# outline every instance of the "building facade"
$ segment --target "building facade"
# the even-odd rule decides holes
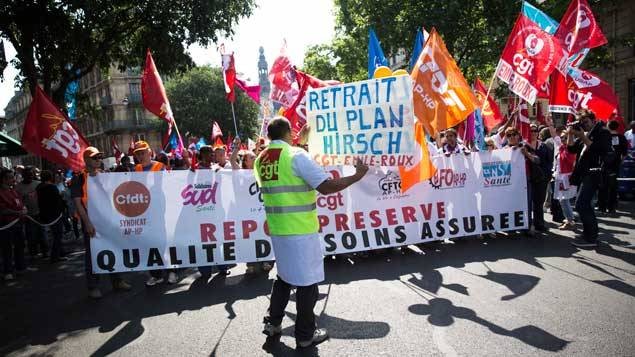
[[[141,71],[137,68],[121,71],[112,65],[108,70],[101,70],[97,68],[80,79],[80,87],[78,98],[77,118],[74,122],[80,133],[88,140],[89,144],[96,147],[104,152],[106,156],[113,156],[113,142],[122,152],[126,153],[132,142],[139,140],[146,140],[157,153],[162,149],[161,121],[143,108],[141,93]],[[28,91],[17,91],[5,109],[7,134],[17,140],[21,140],[24,123],[32,97]],[[12,158],[13,166],[18,164],[42,166],[41,159],[30,155]]]
[[[635,2],[631,0],[616,0],[614,1],[607,1],[603,4],[603,8],[596,12],[597,19],[605,35],[609,40],[609,52],[611,56],[610,63],[607,67],[591,69],[603,79],[612,85],[619,99],[621,113],[626,122],[635,121],[635,46],[633,42],[635,38]],[[617,38],[621,41],[610,41]],[[630,42],[624,40],[630,37]]]

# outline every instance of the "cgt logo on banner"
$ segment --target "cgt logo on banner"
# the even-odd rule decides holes
[[[509,85],[510,90],[531,104],[535,102],[538,92],[538,88],[547,80],[549,75],[556,69],[563,73],[566,71],[567,52],[553,36],[543,30],[535,23],[522,14],[518,18],[505,47],[496,70],[496,76]]]
[[[88,211],[96,229],[97,239],[91,239],[91,251],[94,271],[98,273],[162,269],[273,260],[273,253],[262,202],[248,189],[255,181],[252,170],[224,170],[193,173],[187,170],[166,172],[112,173],[89,178],[88,184]],[[379,167],[370,171],[360,182],[337,195],[317,196],[322,198],[317,210],[320,242],[325,254],[339,254],[429,242],[446,238],[455,238],[489,232],[524,229],[528,224],[525,167],[525,161],[519,150],[502,149],[488,152],[434,159],[440,171],[439,181],[453,189],[435,189],[426,183],[413,186],[406,195],[401,194],[401,184],[395,167]],[[182,205],[181,187],[210,184],[218,183],[215,199],[215,209],[210,211],[195,211],[193,205]],[[328,167],[344,177],[356,171],[353,166]],[[126,184],[134,181],[146,188],[149,194],[135,184]],[[102,202],[115,201],[119,207]]]

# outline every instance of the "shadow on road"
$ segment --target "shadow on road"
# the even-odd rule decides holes
[[[210,281],[199,278],[190,283],[181,282],[179,286],[163,286],[151,289],[143,287],[146,274],[127,274],[134,287],[133,291],[125,293],[108,293],[100,302],[85,299],[85,284],[83,274],[83,254],[77,254],[66,264],[57,266],[41,265],[39,271],[21,279],[12,286],[0,285],[0,306],[11,307],[0,310],[0,354],[6,354],[33,345],[51,345],[65,336],[96,328],[103,333],[122,327],[93,354],[104,355],[115,352],[144,335],[143,318],[197,310],[222,303],[227,313],[227,327],[236,316],[233,306],[235,302],[249,300],[268,295],[271,289],[271,279],[263,277],[256,278],[239,275],[225,278],[217,275]],[[577,254],[579,250],[570,245],[570,238],[553,233],[536,239],[515,235],[482,240],[471,239],[459,240],[453,245],[435,243],[422,245],[423,255],[409,248],[403,250],[404,254],[396,250],[377,252],[367,259],[358,255],[326,259],[325,267],[327,280],[323,284],[343,285],[362,280],[398,281],[405,276],[408,282],[422,290],[437,295],[442,288],[467,296],[471,295],[467,286],[445,282],[439,269],[449,267],[465,270],[465,264],[494,262],[509,259],[542,269],[554,267],[539,259],[555,257],[567,258],[574,256],[580,263],[609,275],[611,280],[586,280],[634,297],[635,289],[601,267],[610,265]],[[428,316],[428,321],[436,326],[448,326],[456,319],[467,319],[486,327],[495,334],[512,337],[534,347],[549,351],[559,351],[569,343],[533,325],[508,330],[481,318],[475,311],[454,305],[449,299],[433,298],[426,304],[414,304],[409,309],[412,313]],[[389,323],[380,321],[353,321],[331,316],[324,312],[319,316],[320,325],[328,328],[333,339],[368,339],[385,337],[390,331]],[[530,293],[541,280],[537,276],[490,270],[484,274],[469,274],[499,284],[510,291],[499,298],[508,301]],[[263,348],[273,355],[317,355],[317,350],[297,351],[277,341],[268,341]],[[596,250],[597,254],[617,259],[635,265],[635,254],[604,244]],[[625,229],[634,229],[635,225],[614,224]],[[291,334],[288,328],[284,333]]]
[[[464,319],[472,321],[485,327],[494,333],[499,335],[512,337],[532,346],[543,350],[555,352],[561,350],[566,347],[569,342],[561,339],[538,327],[531,325],[525,326],[511,330],[506,329],[480,317],[472,310],[467,308],[455,306],[450,300],[442,298],[433,298],[428,301],[428,304],[418,304],[412,305],[408,308],[411,313],[419,315],[428,315],[427,321],[435,326],[443,327],[452,325],[455,319]]]

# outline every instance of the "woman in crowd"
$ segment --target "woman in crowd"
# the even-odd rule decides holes
[[[553,197],[559,202],[563,214],[565,218],[563,224],[557,228],[562,229],[575,229],[575,224],[573,210],[570,201],[576,195],[577,187],[569,184],[569,177],[573,171],[575,163],[576,157],[575,153],[571,153],[567,150],[568,134],[563,132],[560,137],[557,134],[550,117],[548,117],[547,122],[549,130],[553,139],[554,147],[554,164],[553,171],[555,180]]]
[[[532,160],[529,166],[529,175],[531,187],[531,201],[533,225],[534,229],[543,232],[547,231],[544,219],[544,204],[546,197],[548,184],[550,180],[552,170],[553,154],[545,144],[538,139],[540,128],[535,124],[531,124],[530,140],[526,144],[527,150],[537,157],[537,160]]]

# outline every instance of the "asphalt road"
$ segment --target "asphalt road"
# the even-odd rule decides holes
[[[262,333],[262,318],[268,305],[273,273],[269,276],[244,276],[245,265],[236,266],[228,278],[214,277],[207,283],[193,270],[184,271],[180,283],[148,289],[144,287],[145,273],[127,274],[134,290],[124,293],[111,293],[107,279],[101,279],[105,297],[98,302],[87,299],[83,274],[83,252],[77,251],[67,263],[55,265],[37,263],[37,269],[8,284],[0,283],[0,355],[21,356],[83,356],[87,355],[162,356],[256,356],[261,355],[384,356],[502,356],[525,355],[635,356],[635,350],[635,227],[635,202],[622,205],[619,217],[600,217],[602,246],[593,250],[579,250],[570,245],[572,233],[564,233],[552,227],[550,234],[541,237],[501,236],[490,239],[466,239],[453,244],[426,244],[422,250],[412,246],[404,252],[392,251],[365,258],[354,256],[326,260],[326,282],[320,284],[320,300],[315,309],[320,326],[329,328],[331,338],[315,348],[296,350],[293,335],[295,304],[290,301],[281,339],[268,341]]]

